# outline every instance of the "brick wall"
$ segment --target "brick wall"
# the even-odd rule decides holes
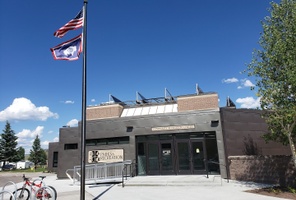
[[[194,110],[204,110],[215,109],[219,108],[218,101],[218,95],[216,94],[206,94],[202,95],[193,96],[185,97],[178,97],[178,112]]]
[[[284,186],[288,185],[292,185],[296,186],[296,170],[293,164],[291,156],[229,156],[228,159],[229,165],[230,179],[245,181],[252,181],[262,183],[280,184]]]
[[[92,107],[88,107],[86,111],[86,120],[92,120],[106,118],[113,118],[120,117],[121,114],[123,110],[123,108],[121,105],[117,104],[112,104],[114,105],[107,105]]]

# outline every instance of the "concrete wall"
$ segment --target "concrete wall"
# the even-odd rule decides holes
[[[231,179],[247,181],[252,181],[262,183],[280,184],[285,186],[288,185],[296,186],[296,170],[292,163],[291,156],[229,156],[228,160],[229,164],[230,172],[230,177]]]

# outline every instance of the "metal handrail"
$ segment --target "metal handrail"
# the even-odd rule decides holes
[[[206,169],[207,174],[207,178],[209,178],[209,170],[207,169],[209,169],[208,165],[209,163],[216,164],[217,165],[226,167],[226,165],[215,161],[211,161],[207,160],[205,161],[207,166]],[[227,177],[226,180],[227,178],[227,183],[229,183],[229,178],[227,173]]]
[[[124,176],[126,181],[128,176],[127,169],[128,165],[129,167],[130,177],[134,177],[136,174],[136,164],[135,159],[133,162],[125,164],[125,165],[122,171],[122,187],[124,187]]]
[[[94,181],[95,183],[104,181],[105,180],[113,180],[111,181],[119,180],[120,183],[120,178],[122,178],[122,173],[124,168],[126,164],[128,164],[133,163],[129,160],[126,160],[126,161],[110,163],[99,163],[86,165],[85,168],[86,172],[85,173],[85,181]],[[69,169],[65,172],[69,179],[75,184],[76,181],[80,181],[80,176],[81,166],[74,166],[74,169]],[[72,177],[71,175],[72,172]]]

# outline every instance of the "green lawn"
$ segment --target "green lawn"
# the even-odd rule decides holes
[[[0,173],[11,172],[17,173],[22,172],[47,172],[47,168],[45,167],[38,167],[35,169],[29,169],[31,168],[27,169],[17,169],[4,171],[0,171]]]

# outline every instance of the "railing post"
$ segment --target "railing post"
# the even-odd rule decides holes
[[[207,178],[209,178],[209,174],[208,165],[208,161],[209,160],[205,159],[204,160],[206,167]]]
[[[104,163],[104,174],[105,172],[104,176],[105,180],[107,177],[107,165],[108,164]]]

